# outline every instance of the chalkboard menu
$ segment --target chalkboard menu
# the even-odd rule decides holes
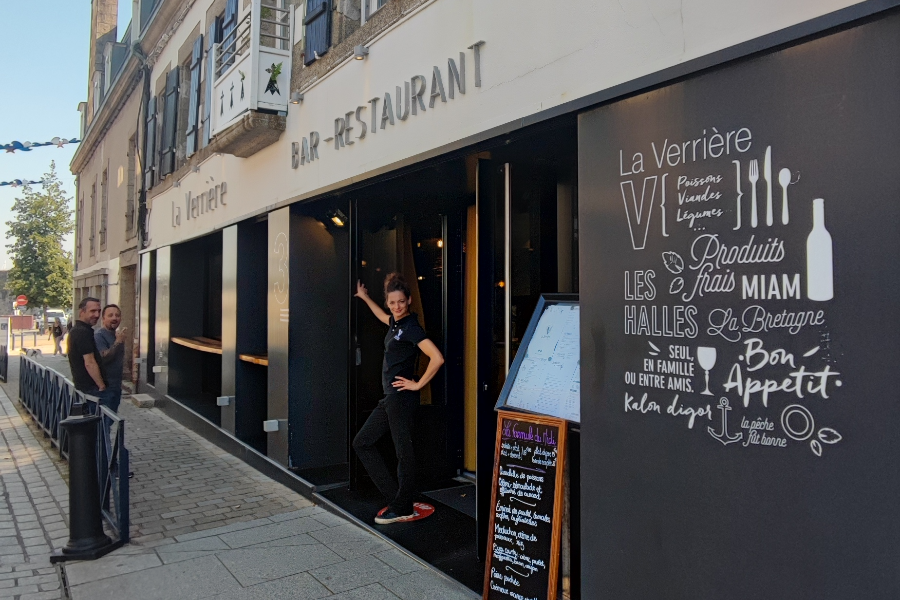
[[[900,144],[900,18],[896,11],[889,16],[733,64],[593,110],[578,118],[582,352],[582,415],[583,587],[599,598],[748,598],[900,598],[900,521],[897,517],[900,477],[895,461],[900,447],[900,349],[896,331],[900,318]]]
[[[561,531],[563,480],[565,459],[566,421],[559,419],[499,411],[495,456],[484,592],[483,600],[554,600],[556,596]]]
[[[496,408],[511,407],[532,413],[553,416],[575,422],[580,422],[580,312],[577,294],[544,294],[540,299],[527,327],[518,352],[511,366],[497,403]]]

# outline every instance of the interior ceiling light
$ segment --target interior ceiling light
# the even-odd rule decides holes
[[[346,215],[340,210],[335,208],[331,210],[327,213],[327,217],[338,227],[344,227],[348,219]]]
[[[364,60],[369,53],[369,47],[362,45],[358,45],[354,47],[354,58],[357,60]]]

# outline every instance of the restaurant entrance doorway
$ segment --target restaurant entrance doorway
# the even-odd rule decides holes
[[[523,333],[541,293],[575,291],[577,285],[574,122],[512,142],[465,155],[336,196],[348,204],[351,239],[351,289],[361,280],[376,303],[383,303],[383,278],[393,271],[402,273],[412,289],[411,307],[428,336],[444,354],[444,367],[421,393],[413,432],[418,500],[435,506],[435,513],[425,520],[373,527],[429,563],[475,590],[481,589],[496,426],[494,406]],[[382,396],[381,374],[386,328],[362,302],[354,300],[351,308],[348,454],[350,485],[320,492],[325,497],[369,525],[385,503],[349,445]],[[390,469],[396,465],[392,440],[386,435],[378,446]],[[427,358],[420,358],[419,374],[425,371]]]

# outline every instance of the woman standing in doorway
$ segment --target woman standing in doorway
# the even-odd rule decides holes
[[[389,315],[370,298],[364,285],[358,281],[356,296],[364,300],[375,316],[389,327],[386,337],[382,374],[382,383],[384,395],[354,439],[353,446],[370,477],[389,503],[374,519],[377,524],[386,524],[414,519],[416,515],[413,500],[415,493],[415,463],[412,440],[412,429],[415,410],[419,403],[419,392],[435,375],[443,363],[443,356],[435,344],[427,338],[415,314],[409,311],[411,295],[410,289],[401,273],[390,273],[384,281],[384,292]],[[382,457],[375,447],[376,442],[387,432],[391,434],[398,461],[397,480],[388,470]],[[414,378],[420,350],[430,358],[427,370],[417,382]]]

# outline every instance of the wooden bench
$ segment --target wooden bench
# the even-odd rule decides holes
[[[264,366],[268,366],[268,359],[267,355],[240,354],[239,357],[240,360],[250,363]]]
[[[171,337],[172,343],[203,352],[222,355],[222,346],[221,341],[203,337],[194,337],[190,338],[178,337]]]

